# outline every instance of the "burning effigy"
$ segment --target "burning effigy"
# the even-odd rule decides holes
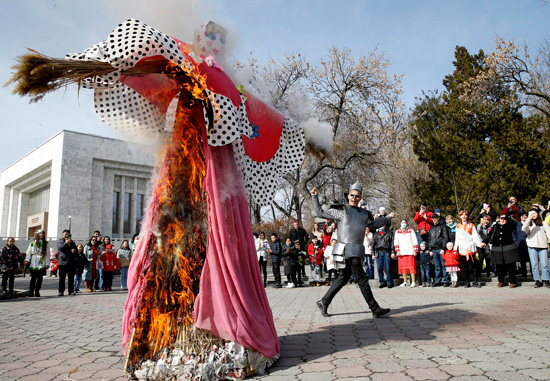
[[[20,57],[11,81],[15,86],[14,92],[38,100],[47,93],[72,83],[94,90],[95,107],[99,118],[113,128],[128,134],[165,137],[166,144],[135,254],[129,272],[129,291],[122,324],[122,343],[127,360],[126,372],[139,379],[240,379],[255,373],[261,373],[279,357],[280,349],[272,315],[261,278],[255,250],[246,193],[262,206],[272,202],[276,176],[300,168],[304,157],[304,133],[299,125],[267,105],[232,81],[215,58],[224,44],[225,30],[211,21],[199,28],[192,43],[186,44],[134,19],[129,19],[115,28],[107,39],[78,54],[69,54],[65,59],[55,59],[33,51]]]

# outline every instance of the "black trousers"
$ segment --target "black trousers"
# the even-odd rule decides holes
[[[9,291],[11,294],[14,290],[15,271],[5,271],[2,275],[2,287],[3,291],[8,291],[8,287],[9,287]]]
[[[68,265],[58,266],[59,285],[58,290],[59,293],[63,293],[65,291],[65,287],[66,277],[68,277],[68,293],[71,294],[74,292],[74,279],[76,271],[76,267]]]
[[[481,274],[477,271],[480,270],[479,262],[474,256],[470,256],[468,260],[466,260],[466,256],[461,255],[459,259],[460,266],[464,271],[464,281],[469,285],[471,280],[478,282],[478,278]]]
[[[288,282],[292,282],[296,287],[300,283],[301,279],[300,267],[298,263],[291,263],[290,268],[290,275],[287,275],[287,278]],[[298,280],[297,275],[300,276],[300,280]]]
[[[276,285],[280,285],[281,283],[281,274],[280,267],[281,263],[279,262],[272,262],[272,270]]]
[[[29,289],[31,296],[36,292],[40,292],[39,291],[41,288],[43,280],[43,278],[45,274],[45,270],[32,270],[31,268],[30,272],[31,276],[29,287]],[[70,279],[69,277],[69,281],[70,283]]]
[[[514,261],[513,263],[501,264],[496,264],[496,274],[498,278],[498,282],[500,283],[504,283],[504,278],[505,280],[506,273],[508,273],[509,279],[509,283],[516,283],[516,264]]]
[[[104,290],[108,290],[112,288],[112,284],[114,273],[114,271],[107,271],[103,270],[102,274],[103,280],[103,288]]]
[[[266,286],[267,282],[267,260],[264,260],[262,256],[261,258],[260,256],[259,263],[260,270],[263,276],[264,287]]]
[[[357,257],[345,259],[346,267],[342,269],[340,274],[333,283],[330,288],[322,299],[322,303],[328,306],[336,295],[348,282],[353,273],[355,281],[357,283],[365,300],[372,311],[379,307],[373,295],[364,269],[362,265],[362,259]]]

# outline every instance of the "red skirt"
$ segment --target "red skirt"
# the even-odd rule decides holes
[[[398,256],[398,273],[401,274],[416,274],[416,270],[415,259],[414,255],[408,255],[404,256]]]

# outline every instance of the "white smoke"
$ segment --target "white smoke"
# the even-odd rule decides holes
[[[306,122],[302,123],[302,127],[304,132],[306,142],[310,144],[319,149],[329,152],[333,152],[333,140],[334,136],[332,128],[330,124],[320,121],[314,118],[309,118]]]

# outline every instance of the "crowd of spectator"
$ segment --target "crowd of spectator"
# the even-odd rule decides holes
[[[109,236],[102,237],[100,231],[95,231],[92,237],[86,242],[77,244],[72,238],[70,230],[66,229],[55,245],[55,249],[47,246],[46,233],[42,230],[38,230],[24,254],[16,246],[14,237],[9,237],[1,253],[0,262],[0,270],[2,274],[2,290],[4,295],[14,295],[14,286],[16,274],[22,272],[25,277],[27,270],[30,272],[29,297],[39,297],[44,277],[49,271],[50,277],[58,277],[58,296],[71,295],[75,295],[81,292],[81,286],[83,280],[87,292],[104,291],[112,291],[112,284],[115,271],[119,268],[120,274],[120,290],[127,290],[127,275],[132,255],[138,241],[138,234],[133,235],[131,241],[123,240],[119,248],[115,250]]]
[[[486,278],[498,278],[497,287],[504,287],[506,278],[510,288],[518,287],[518,277],[526,278],[529,272],[533,278],[535,288],[550,287],[548,248],[550,237],[550,214],[541,204],[532,204],[528,211],[519,205],[516,197],[511,196],[507,205],[499,215],[490,204],[484,204],[480,212],[473,218],[467,210],[459,211],[457,220],[451,215],[444,216],[439,208],[431,212],[425,202],[421,204],[413,219],[415,226],[411,227],[406,219],[402,219],[396,228],[389,224],[371,232],[366,228],[364,241],[365,253],[364,265],[367,276],[372,280],[377,270],[380,288],[398,286],[414,288],[419,286],[428,287],[482,287]],[[286,279],[286,288],[304,287],[305,267],[310,267],[310,286],[331,285],[344,263],[344,259],[332,253],[332,249],[338,238],[337,224],[330,220],[321,228],[316,223],[309,233],[295,221],[287,237],[281,240],[276,232],[268,240],[264,231],[255,236],[256,248],[265,288],[267,284],[267,265],[270,257],[276,289],[284,287],[281,271],[282,265]],[[386,210],[382,207],[375,218],[386,216]]]

